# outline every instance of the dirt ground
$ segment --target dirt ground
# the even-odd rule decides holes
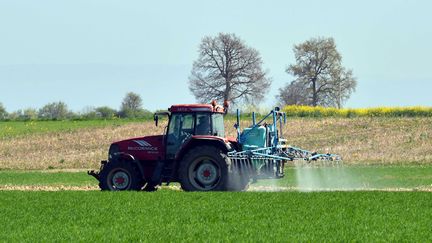
[[[312,119],[290,118],[283,132],[284,137],[288,139],[289,144],[306,149],[325,153],[329,152],[341,155],[345,164],[424,164],[432,162],[432,118],[334,118]],[[145,122],[143,123],[134,123],[113,127],[82,129],[74,131],[43,134],[37,134],[9,139],[0,140],[0,169],[34,170],[61,169],[98,169],[101,160],[107,159],[107,151],[111,142],[132,137],[138,137],[148,135],[162,134],[164,129],[162,125],[155,127],[153,122]],[[236,133],[233,127],[234,121],[227,121],[226,126],[227,135],[234,137]],[[243,129],[248,123],[243,121],[242,125]]]

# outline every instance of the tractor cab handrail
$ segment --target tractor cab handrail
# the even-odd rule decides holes
[[[163,115],[170,116],[171,114],[171,112],[167,111],[158,111],[160,112],[156,112],[155,111],[154,116]]]
[[[171,116],[171,112],[167,111],[162,111],[154,113],[154,115],[153,115],[156,127],[158,126],[158,122],[159,118],[160,115],[167,116],[170,118]]]

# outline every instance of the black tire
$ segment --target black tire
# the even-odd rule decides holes
[[[180,163],[179,174],[180,183],[183,190],[188,191],[223,191],[228,190],[228,181],[230,161],[222,150],[216,147],[208,146],[200,146],[190,150],[184,157]]]
[[[105,165],[100,173],[100,181],[99,186],[101,190],[114,191],[134,191],[141,190],[144,184],[144,181],[141,176],[139,172],[135,166],[129,161],[119,160],[115,160],[109,162]]]

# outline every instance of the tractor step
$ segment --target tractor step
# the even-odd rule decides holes
[[[166,181],[167,185],[169,185],[169,184],[174,177],[174,169],[175,163],[167,163],[166,161],[160,160],[156,163],[156,167],[151,178],[151,180],[152,184],[157,185],[161,185],[162,181]]]
[[[162,160],[158,160],[158,161],[155,168],[152,176],[150,180],[152,184],[156,185],[160,185],[162,180],[162,175],[163,169],[165,165],[165,161]]]
[[[98,180],[99,180],[99,173],[94,171],[95,170],[90,170],[92,171],[87,171],[87,174],[94,177]]]
[[[165,166],[162,175],[162,181],[165,181],[167,186],[168,186],[173,179],[174,177],[175,168],[175,163],[169,163],[169,164]]]

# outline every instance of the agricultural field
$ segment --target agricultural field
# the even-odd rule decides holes
[[[432,166],[349,166],[341,173],[337,167],[326,171],[310,167],[309,175],[316,177],[316,181],[337,191],[330,191],[325,187],[318,188],[304,187],[295,168],[288,168],[286,178],[279,180],[264,180],[250,186],[249,192],[234,193],[230,192],[196,193],[181,192],[176,184],[161,189],[155,193],[135,192],[118,192],[114,193],[98,191],[94,179],[78,171],[0,171],[0,209],[6,223],[0,232],[0,241],[21,241],[26,238],[35,241],[209,241],[242,241],[247,239],[257,241],[319,241],[324,239],[328,241],[431,241],[432,237],[430,231],[432,212],[432,184]],[[348,182],[360,181],[359,188],[353,188]],[[336,180],[329,184],[330,179]],[[336,178],[342,175],[346,178]]]
[[[285,178],[277,180],[267,179],[262,179],[255,183],[251,184],[249,191],[331,191],[338,190],[342,191],[355,190],[405,191],[432,191],[432,165],[415,166],[409,165],[378,166],[374,165],[366,166],[351,165],[342,167],[321,167],[291,166],[286,168],[285,173]],[[36,170],[29,171],[21,170],[0,170],[0,190],[44,190],[59,191],[73,188],[77,190],[98,190],[97,182],[94,178],[89,176],[82,170],[44,170],[40,171]],[[180,190],[179,184],[174,183],[162,189]]]
[[[0,139],[4,140],[13,138],[17,137],[37,135],[43,134],[62,133],[72,132],[81,129],[86,129],[109,127],[114,127],[123,125],[129,123],[133,122],[137,122],[137,120],[119,119],[113,119],[111,120],[73,120],[51,121],[12,121],[0,122]]]
[[[212,241],[432,241],[431,225],[432,209],[432,118],[361,117],[357,118],[289,118],[284,133],[290,144],[313,150],[342,154],[345,166],[325,168],[291,165],[286,168],[286,177],[280,180],[260,180],[250,186],[248,192],[232,192],[190,193],[182,192],[176,183],[163,187],[155,193],[133,192],[99,192],[96,180],[85,173],[86,169],[98,169],[100,159],[106,159],[107,148],[113,140],[163,133],[164,123],[157,127],[150,121],[96,121],[10,122],[0,123],[0,214],[5,222],[0,232],[0,241]],[[227,123],[226,130],[230,136],[234,136],[233,122],[231,118]],[[241,127],[249,125],[245,120]]]
[[[371,164],[385,165],[396,164],[427,164],[432,162],[432,118],[389,118],[381,117],[373,118],[366,117],[362,118],[288,118],[283,134],[291,145],[305,148],[312,151],[330,152],[342,155],[345,164],[356,164],[360,165]],[[0,122],[0,169],[36,170],[59,169],[97,169],[101,160],[106,159],[110,142],[131,137],[137,137],[163,133],[164,123],[155,128],[153,121],[62,121],[60,122],[37,122],[35,126],[32,122]],[[234,119],[226,121],[226,131],[229,136],[235,136]],[[245,127],[251,123],[244,120],[240,126]]]
[[[0,192],[0,207],[2,218],[5,222],[0,233],[0,241],[55,241],[117,241],[180,242],[262,241],[368,241],[403,241],[426,242],[432,240],[430,230],[432,213],[431,194],[426,192],[325,192],[303,193],[298,192],[210,193],[188,193],[167,190],[153,193],[122,192],[118,193],[66,191],[56,192],[40,192],[4,191]]]

